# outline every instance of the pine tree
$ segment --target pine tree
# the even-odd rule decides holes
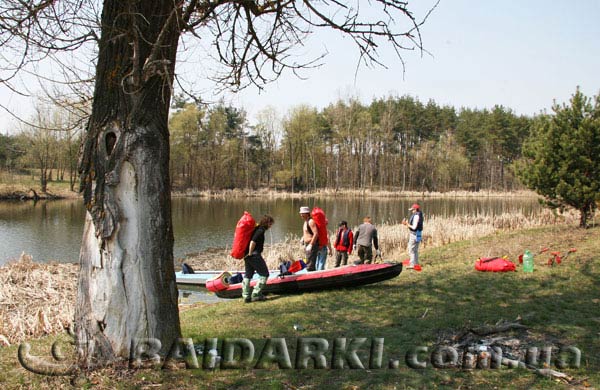
[[[543,196],[545,204],[553,208],[572,207],[580,211],[580,227],[587,227],[590,219],[596,210],[600,195],[600,95],[592,99],[587,97],[577,88],[568,105],[553,105],[553,115],[542,115],[536,119],[530,135],[523,148],[524,159],[519,166],[517,173],[526,185]]]

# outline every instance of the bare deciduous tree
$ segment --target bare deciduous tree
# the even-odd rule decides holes
[[[217,87],[237,90],[252,85],[261,88],[287,70],[294,72],[317,65],[322,57],[300,61],[293,48],[303,45],[308,35],[320,29],[333,29],[352,39],[358,48],[360,61],[368,65],[379,64],[377,49],[384,44],[391,45],[399,56],[404,49],[422,49],[419,27],[424,20],[416,20],[405,1],[389,0],[356,1],[280,0],[249,1],[245,0],[103,0],[3,0],[0,6],[1,83],[15,90],[18,75],[25,71],[35,73],[37,64],[49,58],[65,66],[61,75],[69,77],[74,59],[82,52],[95,66],[92,110],[83,139],[80,161],[81,187],[87,212],[80,257],[81,267],[75,320],[80,362],[85,367],[129,358],[136,339],[151,338],[160,341],[160,354],[166,354],[180,334],[173,260],[173,234],[170,197],[168,111],[174,83],[178,46],[184,36],[210,41],[208,55],[219,62],[212,75]]]

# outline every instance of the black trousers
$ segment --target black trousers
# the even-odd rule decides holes
[[[335,267],[339,267],[341,265],[347,265],[348,256],[348,252],[342,251],[336,251],[336,258]]]
[[[261,254],[254,254],[244,258],[245,268],[245,273],[244,277],[251,279],[256,271],[260,276],[269,277],[269,271],[266,263]]]
[[[360,259],[360,263],[364,263],[369,264],[371,263],[373,258],[372,247],[370,246],[366,246],[358,245],[358,252],[357,252]]]

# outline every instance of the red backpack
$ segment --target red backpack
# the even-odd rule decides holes
[[[328,234],[327,229],[328,221],[323,210],[318,207],[314,207],[311,213],[311,216],[315,223],[317,227],[318,231],[318,240],[319,246],[323,246],[327,245],[328,241]]]
[[[254,219],[249,212],[245,211],[243,215],[237,223],[234,235],[233,243],[231,252],[231,256],[237,259],[243,259],[247,253],[246,252],[250,243],[254,229],[255,229],[256,223]]]

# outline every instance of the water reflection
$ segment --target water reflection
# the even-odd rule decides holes
[[[342,218],[353,227],[357,226],[365,215],[370,215],[376,223],[396,223],[409,215],[408,208],[416,199],[371,199],[365,198],[343,199],[327,198],[319,199],[307,197],[303,199],[263,199],[259,198],[231,199],[173,198],[172,211],[175,240],[174,254],[176,258],[213,247],[222,248],[230,246],[236,222],[246,209],[257,219],[263,214],[268,213],[274,216],[276,223],[268,232],[267,242],[279,242],[292,235],[299,236],[302,222],[297,210],[303,205],[322,207],[327,214],[332,230]],[[84,208],[81,200],[63,200],[59,201],[19,202],[0,202],[0,264],[19,257],[22,251],[32,254],[35,261],[50,261],[77,262],[84,218]],[[541,209],[535,198],[455,198],[451,199],[431,199],[419,200],[426,216],[436,215],[448,217],[456,215],[492,215],[519,211],[527,214],[537,214]]]
[[[0,265],[8,259],[14,259],[19,257],[20,253],[24,251],[33,255],[34,259],[40,261],[52,261],[73,262],[77,260],[82,233],[82,226],[84,214],[84,209],[80,201],[74,200],[64,200],[66,201],[14,202],[0,202]]]

